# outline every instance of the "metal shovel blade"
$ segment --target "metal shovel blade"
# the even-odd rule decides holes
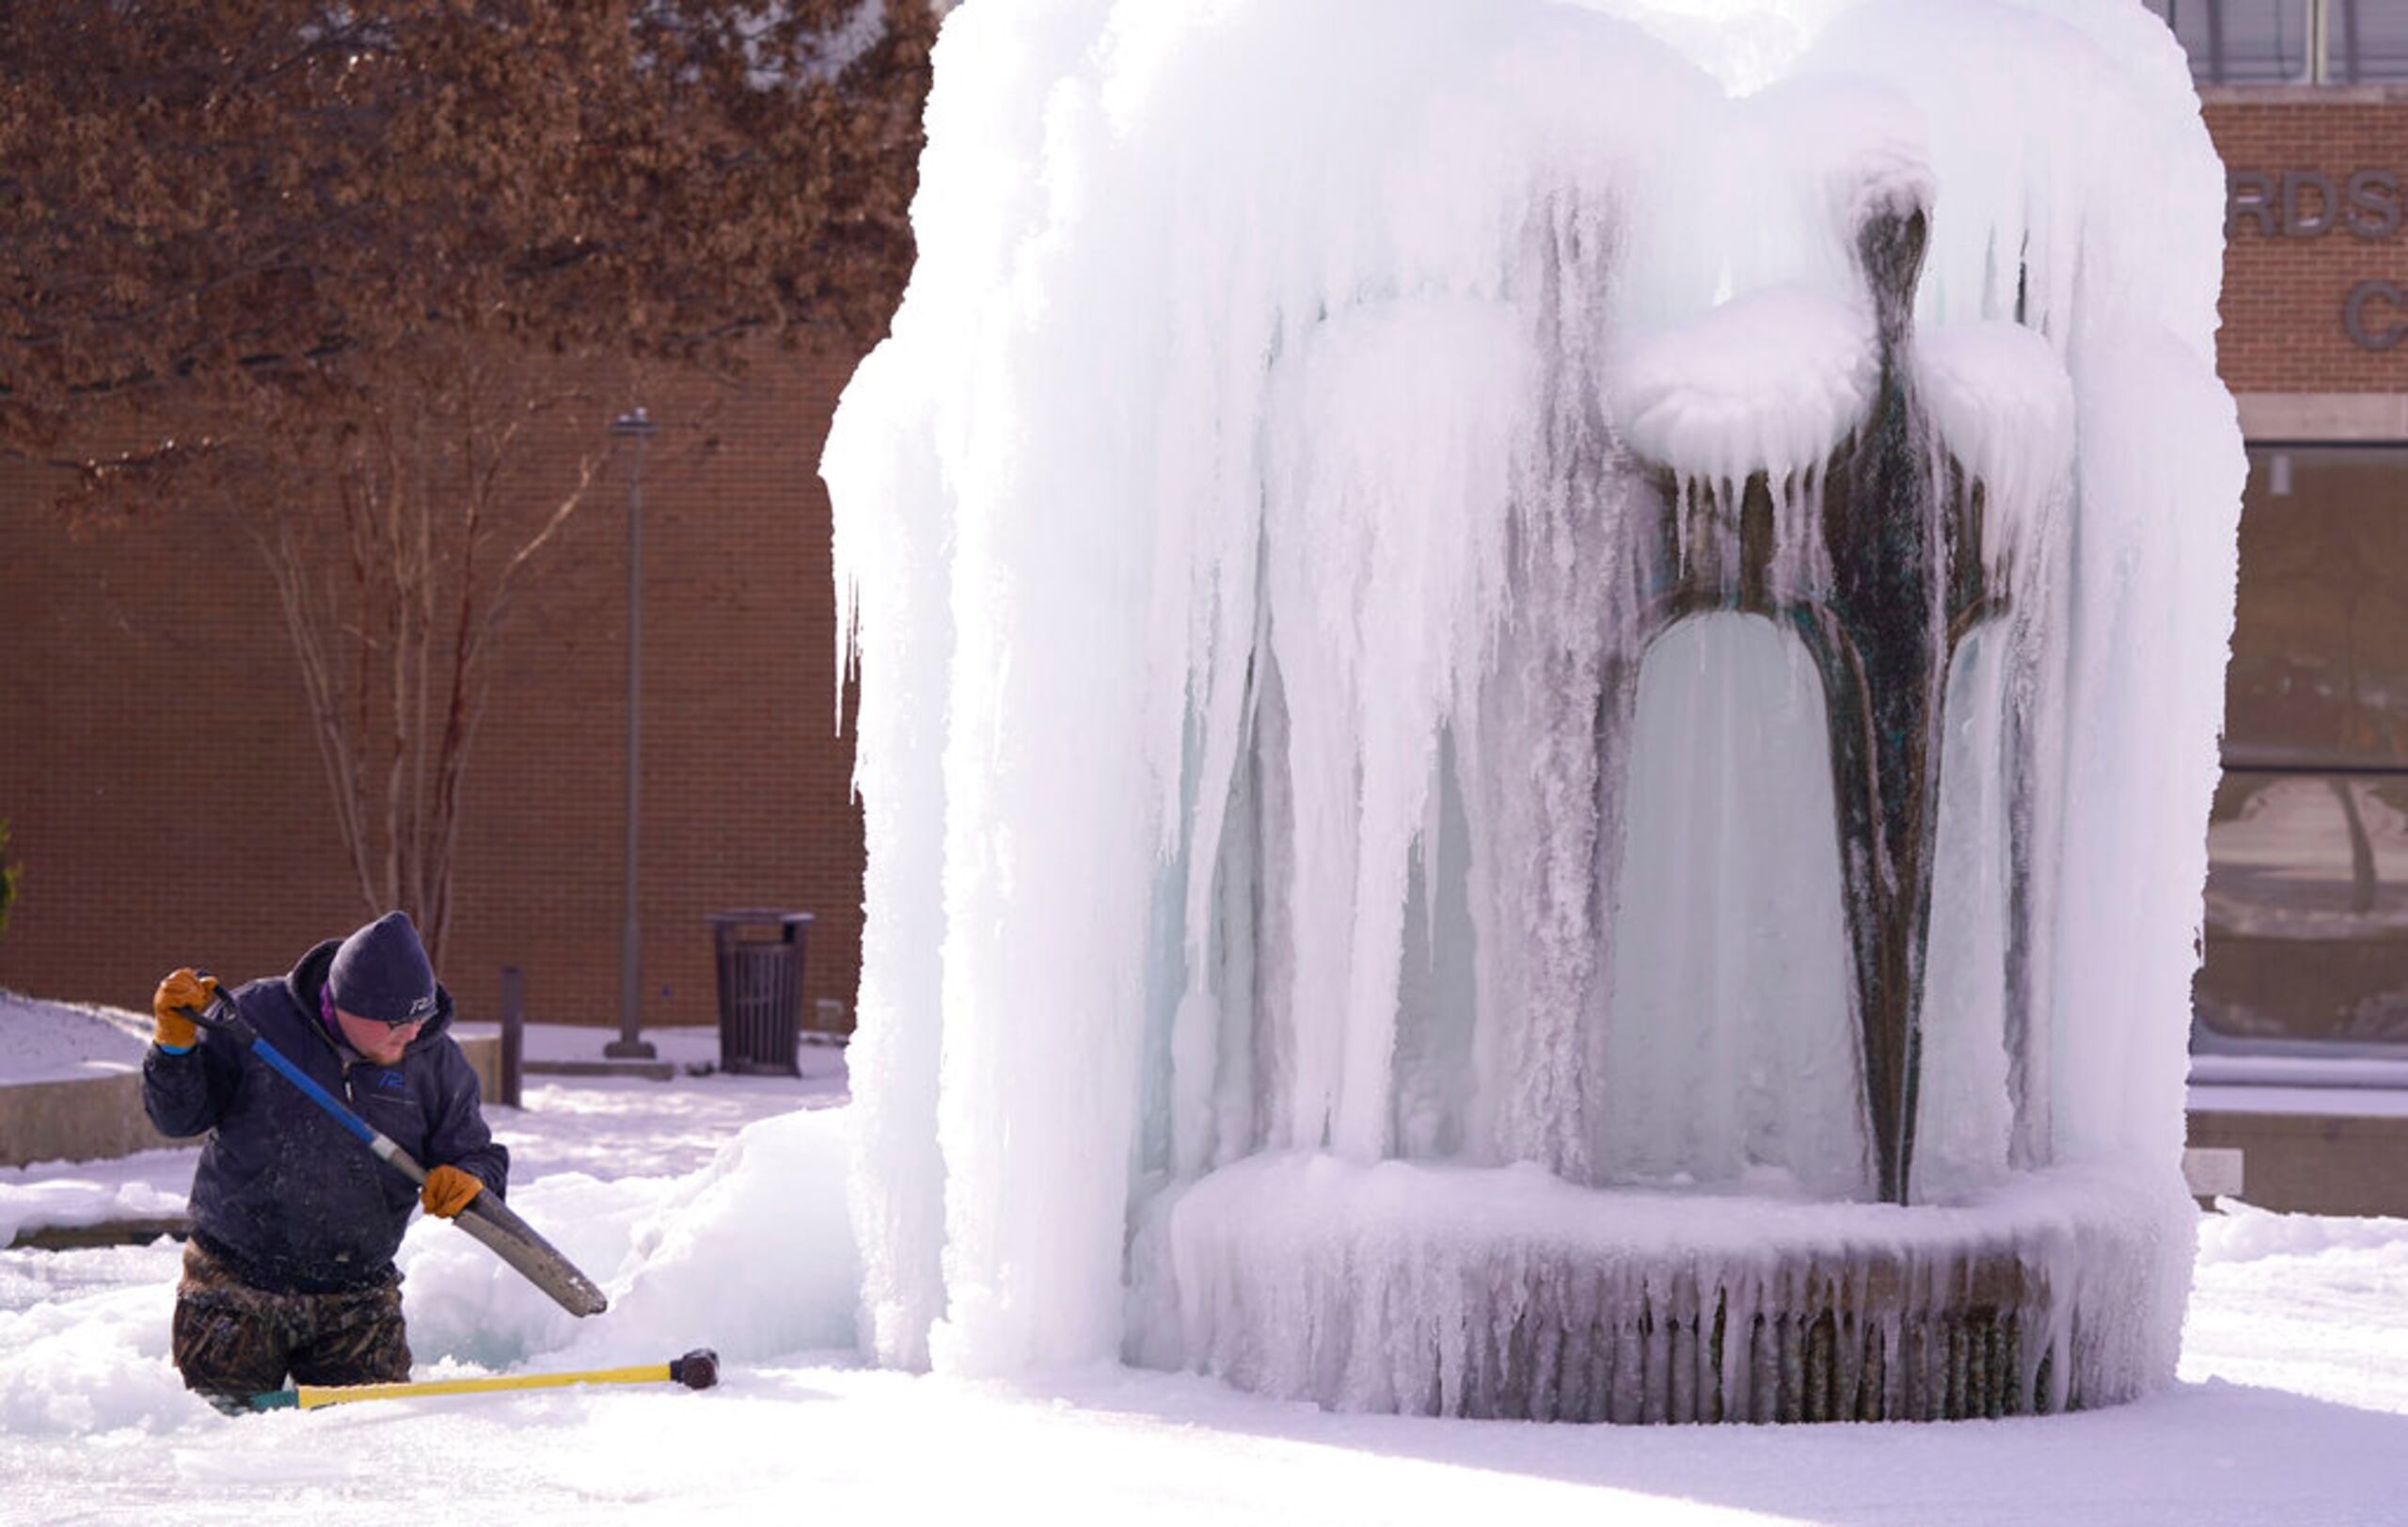
[[[600,1313],[608,1308],[607,1298],[599,1288],[513,1211],[490,1194],[480,1194],[453,1218],[453,1223],[491,1249],[569,1312],[580,1317]]]

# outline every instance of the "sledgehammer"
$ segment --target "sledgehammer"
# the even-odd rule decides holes
[[[250,1395],[248,1403],[254,1411],[285,1408],[309,1409],[335,1404],[486,1392],[562,1387],[582,1384],[674,1382],[698,1391],[715,1386],[718,1360],[714,1351],[704,1347],[667,1363],[557,1374],[507,1376],[420,1382],[402,1382],[343,1386],[298,1385],[294,1388]]]

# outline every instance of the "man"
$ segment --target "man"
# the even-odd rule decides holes
[[[373,1156],[332,1117],[224,1036],[198,1030],[182,1010],[203,1010],[219,983],[189,968],[166,976],[154,995],[154,1042],[144,1061],[144,1104],[150,1121],[166,1136],[208,1134],[189,1197],[192,1224],[172,1326],[172,1356],[187,1386],[230,1408],[285,1383],[345,1384],[406,1380],[411,1366],[393,1258],[416,1198],[430,1214],[451,1217],[483,1192],[504,1193],[508,1158],[482,1118],[476,1076],[449,1031],[453,1010],[406,915],[397,911],[310,950],[287,976],[246,983],[231,998],[256,1034],[429,1169],[422,1191]]]

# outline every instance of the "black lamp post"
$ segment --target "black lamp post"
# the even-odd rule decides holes
[[[655,1047],[640,1038],[641,929],[639,908],[639,844],[641,754],[642,565],[642,483],[647,443],[659,428],[639,406],[612,422],[608,432],[614,438],[633,441],[633,458],[628,487],[626,709],[625,882],[621,958],[620,1036],[604,1047],[609,1058],[655,1059]]]

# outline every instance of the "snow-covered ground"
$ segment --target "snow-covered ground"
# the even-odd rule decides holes
[[[0,1522],[318,1522],[358,1515],[505,1516],[514,1521],[1032,1519],[1062,1522],[1610,1520],[1642,1523],[2402,1523],[2408,1507],[2408,1223],[2233,1213],[2206,1218],[2179,1386],[2139,1404],[2096,1414],[1930,1426],[1624,1429],[1354,1417],[1263,1401],[1189,1376],[1090,1368],[1004,1387],[871,1371],[849,1351],[854,1267],[842,1198],[846,1143],[841,1050],[805,1049],[808,1080],[686,1075],[667,1084],[612,1078],[531,1080],[524,1109],[493,1114],[515,1156],[513,1203],[609,1289],[614,1308],[579,1328],[447,1226],[415,1226],[401,1255],[420,1376],[666,1360],[706,1344],[723,1355],[721,1384],[705,1394],[665,1386],[466,1396],[226,1419],[183,1393],[166,1355],[176,1247],[0,1254]],[[0,1222],[140,1191],[147,1207],[180,1202],[193,1156],[185,1150],[95,1167],[55,1164],[0,1174]],[[707,1034],[651,1035],[673,1060],[706,1058]],[[539,1031],[530,1053],[562,1056],[603,1036]]]
[[[489,1109],[497,1135],[513,1153],[513,1182],[525,1183],[573,1170],[602,1177],[679,1177],[705,1165],[745,1123],[797,1107],[835,1104],[845,1097],[844,1052],[833,1045],[807,1043],[799,1051],[802,1078],[724,1075],[695,1078],[687,1070],[716,1063],[717,1029],[671,1028],[645,1031],[660,1058],[679,1067],[679,1082],[530,1076],[523,1089],[523,1110]],[[198,1152],[189,1147],[145,1152],[115,1160],[0,1169],[0,1248],[24,1231],[181,1214]],[[0,1085],[75,1079],[139,1069],[150,1020],[119,1010],[40,1002],[0,992]],[[530,1060],[596,1060],[615,1030],[535,1024],[527,1029],[524,1052]],[[492,1026],[463,1025],[465,1034],[493,1033]]]
[[[102,1006],[44,1001],[0,990],[0,1082],[20,1083],[77,1080],[137,1071],[152,1027],[150,1016]]]

